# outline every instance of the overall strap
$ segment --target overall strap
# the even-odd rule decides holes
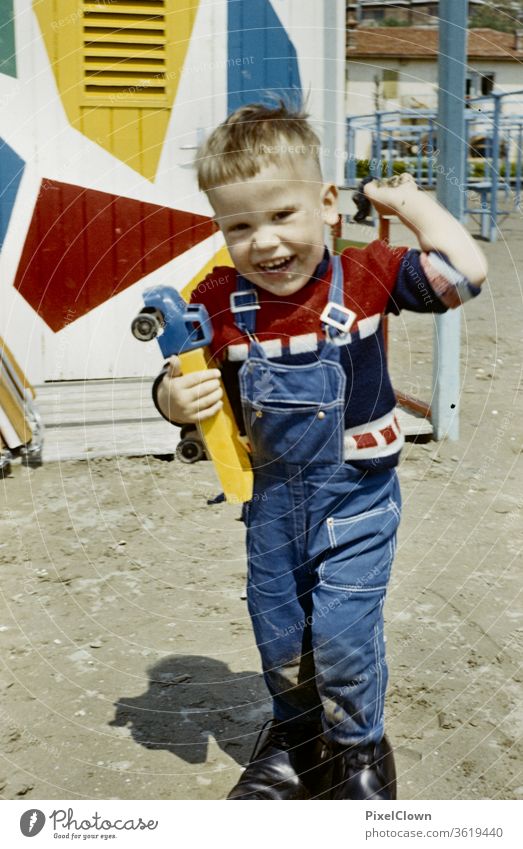
[[[344,287],[343,272],[341,256],[337,255],[332,255],[332,276],[330,285],[328,302],[320,317],[326,333],[330,339],[334,339],[347,336],[357,314],[345,307],[344,302]]]
[[[343,275],[342,261],[340,255],[336,254],[333,255],[331,260],[332,264],[332,276],[329,293],[329,301],[333,302],[344,307]]]
[[[356,317],[355,313],[344,306],[344,287],[342,262],[339,254],[331,257],[332,267],[332,275],[329,292],[329,300],[320,317],[329,338],[335,338],[348,334]],[[254,285],[244,277],[237,275],[237,290],[230,295],[230,307],[236,326],[250,337],[254,337],[256,326],[256,310],[260,309],[257,291]]]
[[[257,291],[253,284],[245,278],[238,274],[237,281],[237,290],[230,295],[230,307],[236,326],[250,337],[254,336],[256,325],[256,310],[260,309]]]

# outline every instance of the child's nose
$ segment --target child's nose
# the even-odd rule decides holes
[[[266,227],[258,228],[253,235],[252,244],[254,248],[260,250],[272,248],[278,244],[279,238],[275,228],[267,225]]]

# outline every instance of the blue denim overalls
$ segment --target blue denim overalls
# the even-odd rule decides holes
[[[343,459],[344,413],[347,377],[340,364],[340,348],[352,317],[343,305],[343,274],[339,257],[334,257],[329,303],[321,318],[328,324],[325,342],[312,362],[300,366],[271,362],[254,336],[257,301],[256,289],[241,276],[232,302],[235,324],[251,338],[249,356],[240,371],[240,389],[246,430],[252,448],[255,473],[254,494],[245,511],[248,563],[248,606],[268,688],[273,698],[275,719],[322,723],[326,737],[345,746],[382,740],[384,699],[387,682],[382,611],[395,549],[396,532],[400,516],[400,489],[395,470],[362,471]]]

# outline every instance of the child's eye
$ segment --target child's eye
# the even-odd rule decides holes
[[[247,229],[248,229],[249,225],[246,223],[240,222],[238,223],[233,225],[228,228],[228,232],[230,233],[234,233],[243,231]]]
[[[283,220],[292,215],[293,211],[293,210],[288,209],[290,210],[281,210],[274,213],[274,216],[275,220]]]

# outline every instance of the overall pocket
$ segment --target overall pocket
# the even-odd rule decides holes
[[[253,451],[255,463],[277,461],[299,464],[320,463],[340,463],[343,458],[345,375],[339,363],[326,359],[320,359],[308,365],[288,366],[270,363],[264,359],[250,358],[240,369],[240,389],[245,426]]]
[[[330,547],[326,552],[318,571],[320,582],[326,587],[344,590],[352,594],[384,591],[388,583],[396,548],[396,534],[400,519],[400,512],[397,504],[390,496],[385,503],[357,515],[345,517],[328,517],[325,524]]]

